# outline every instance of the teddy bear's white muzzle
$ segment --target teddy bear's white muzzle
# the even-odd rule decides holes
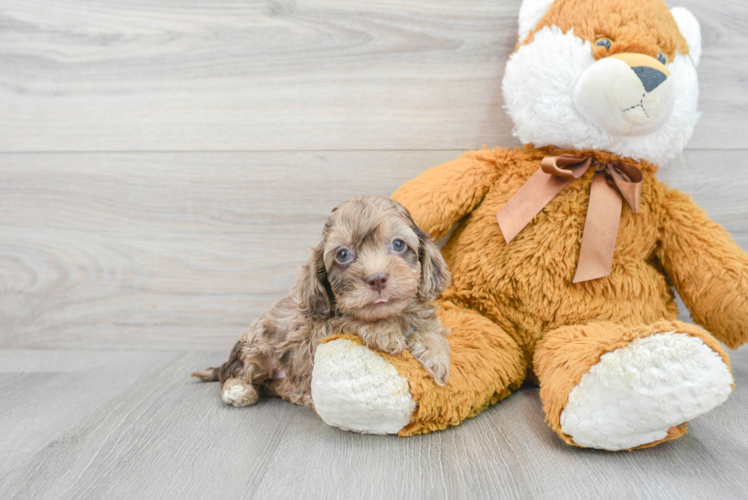
[[[671,116],[674,104],[674,95],[671,81],[664,66],[657,63],[655,59],[637,54],[637,60],[650,59],[655,63],[649,64],[631,65],[614,56],[607,57],[597,61],[582,73],[573,91],[573,102],[578,112],[614,136],[631,136],[649,134],[660,128]]]

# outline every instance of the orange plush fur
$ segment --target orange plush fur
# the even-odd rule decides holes
[[[665,3],[636,0],[556,0],[532,31],[526,40],[519,42],[523,45],[531,43],[536,32],[547,26],[555,26],[564,32],[573,30],[576,36],[592,43],[597,39],[605,37],[613,41],[609,50],[593,45],[593,54],[596,59],[615,54],[629,52],[644,54],[656,58],[659,52],[664,53],[671,62],[676,53],[689,54],[689,49],[685,39],[680,32]]]
[[[451,379],[445,387],[436,387],[408,354],[387,358],[409,383],[417,408],[409,424],[399,432],[403,435],[427,432],[455,424],[507,396],[527,378],[538,383],[549,426],[569,444],[577,444],[561,430],[560,417],[570,393],[601,356],[654,333],[675,332],[700,339],[729,365],[728,357],[712,334],[733,349],[745,342],[748,331],[748,256],[688,197],[656,180],[656,166],[604,152],[527,147],[515,150],[499,149],[475,151],[428,171],[404,185],[392,196],[410,210],[417,224],[437,240],[461,221],[442,251],[455,280],[440,301],[442,322],[451,328]],[[636,215],[624,203],[610,277],[573,284],[588,204],[593,168],[558,194],[510,244],[506,244],[494,215],[539,168],[543,157],[567,153],[578,156],[593,154],[602,163],[620,159],[639,166],[644,175],[640,211]],[[661,52],[671,61],[677,52],[688,55],[688,47],[664,2],[629,0],[556,0],[521,45],[532,41],[534,32],[552,25],[592,43],[603,36],[613,41],[608,53],[635,52],[655,57]],[[672,286],[676,286],[696,321],[708,330],[678,322]],[[674,424],[664,438],[644,446],[681,436],[687,427]],[[594,58],[606,56],[606,48],[593,46]]]
[[[734,349],[748,340],[748,256],[689,197],[663,184],[656,177],[658,166],[643,159],[662,164],[682,150],[696,119],[697,83],[695,69],[701,51],[697,22],[688,11],[669,11],[662,0],[525,0],[520,15],[520,38],[515,56],[524,64],[537,63],[538,51],[561,47],[550,60],[557,67],[525,66],[525,74],[514,59],[511,87],[504,81],[505,100],[518,128],[529,123],[517,137],[549,137],[559,137],[574,146],[563,149],[551,145],[474,151],[427,171],[399,188],[392,197],[409,209],[417,225],[437,241],[454,229],[442,251],[454,279],[439,301],[441,322],[450,329],[451,366],[448,384],[438,388],[408,353],[381,356],[394,367],[411,394],[415,410],[404,426],[397,427],[400,435],[422,434],[456,424],[504,398],[527,380],[538,384],[548,425],[567,443],[612,450],[646,447],[684,435],[687,421],[726,401],[732,387],[729,360],[717,339]],[[639,214],[623,203],[610,276],[573,284],[588,208],[594,168],[569,184],[507,245],[495,215],[540,167],[543,157],[561,155],[594,156],[601,165],[618,160],[637,166],[643,175]],[[672,107],[632,94],[648,109],[673,118],[663,126],[629,130],[618,136],[609,131],[606,113],[585,118],[569,105],[575,75],[565,81],[570,71],[594,70],[594,65],[617,72],[609,81],[610,70],[593,73],[605,83],[585,87],[602,93],[626,77],[630,89],[642,84],[641,91],[677,94]],[[529,78],[548,83],[548,92],[518,111],[511,105],[535,96],[506,96]],[[678,321],[673,285],[678,291],[700,327]],[[605,56],[626,54],[653,61],[643,66],[627,66]],[[584,130],[589,130],[603,147],[594,150],[576,145],[587,140]],[[380,429],[347,420],[338,426],[380,433]],[[336,398],[319,414],[336,416]],[[669,70],[676,71],[671,81],[660,84]],[[610,150],[629,151],[629,158],[612,154]],[[632,73],[661,78],[653,82]],[[541,115],[541,105],[555,112]],[[343,342],[361,343],[348,335]],[[359,405],[352,396],[347,405]],[[336,387],[347,387],[347,378]]]
[[[654,166],[644,162],[638,164],[644,175],[640,214],[634,214],[624,205],[614,256],[613,271],[609,277],[588,282],[572,284],[588,204],[592,170],[566,188],[508,245],[504,241],[494,215],[537,169],[543,156],[580,152],[527,147],[519,150],[496,149],[470,152],[456,160],[429,170],[403,186],[392,196],[410,209],[416,222],[436,239],[445,235],[450,228],[467,215],[442,251],[453,276],[453,286],[444,293],[442,322],[451,327],[452,378],[446,387],[436,391],[425,375],[413,377],[419,366],[404,358],[392,363],[409,382],[419,404],[416,416],[400,434],[420,433],[456,423],[506,396],[527,377],[539,382],[549,425],[560,434],[559,417],[569,393],[601,355],[644,335],[674,330],[700,338],[728,363],[728,357],[711,334],[698,327],[677,322],[677,310],[666,272],[678,288],[697,321],[732,348],[745,341],[748,322],[748,258],[714,222],[686,196],[656,180]],[[569,336],[585,337],[584,351],[563,352]],[[435,407],[447,415],[439,419],[428,418],[419,424],[419,414],[427,414]],[[593,152],[603,162],[618,158],[612,154]],[[450,399],[455,405],[439,404],[438,399]]]

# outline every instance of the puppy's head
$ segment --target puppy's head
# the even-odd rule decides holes
[[[300,298],[300,305],[310,316],[319,318],[329,316],[333,309],[365,321],[374,321],[400,314],[412,301],[429,301],[434,299],[449,285],[450,276],[440,252],[428,236],[418,228],[405,208],[395,201],[380,196],[361,196],[343,203],[335,208],[326,222],[321,242],[315,249],[300,278],[297,286]]]

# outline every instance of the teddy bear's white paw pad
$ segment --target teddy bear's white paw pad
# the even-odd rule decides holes
[[[725,402],[732,390],[733,379],[727,366],[719,355],[697,338],[670,331],[638,339],[629,345],[605,354],[600,359],[571,391],[567,405],[561,415],[562,430],[578,444],[587,447],[611,450],[627,449],[664,439],[670,427],[683,424]]]
[[[356,344],[346,339],[338,339],[319,346],[316,351],[311,385],[313,403],[316,411],[327,424],[341,429],[374,434],[395,434],[409,423],[415,406],[410,393],[407,380],[399,375],[393,365],[365,346]]]

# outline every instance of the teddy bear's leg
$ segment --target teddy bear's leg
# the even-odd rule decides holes
[[[686,432],[685,423],[723,403],[731,393],[733,382],[728,357],[714,337],[701,328],[677,321],[663,320],[651,325],[625,326],[614,323],[603,322],[563,327],[549,332],[537,347],[533,363],[540,385],[540,395],[549,425],[566,442],[573,445],[610,450],[619,450],[650,446],[679,437]]]
[[[327,339],[317,348],[312,381],[312,396],[315,410],[326,423],[347,430],[369,433],[411,435],[443,429],[476,415],[488,406],[504,398],[521,385],[527,373],[528,361],[515,341],[501,328],[477,312],[461,308],[449,302],[442,302],[440,316],[443,325],[452,330],[447,338],[450,345],[450,376],[445,386],[438,386],[420,365],[407,351],[395,356],[370,350],[354,335],[333,336]]]

